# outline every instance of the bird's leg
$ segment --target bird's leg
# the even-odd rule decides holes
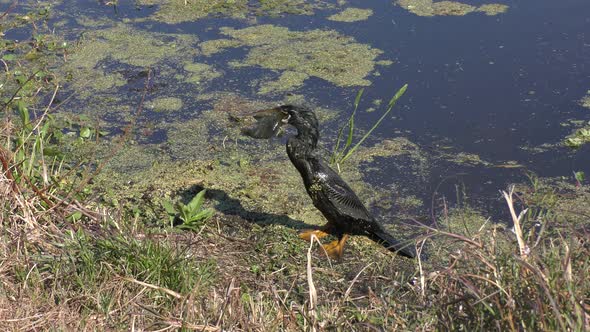
[[[329,257],[336,259],[340,259],[342,258],[344,246],[348,236],[347,234],[344,234],[339,237],[339,239],[331,242],[322,246],[325,251]]]
[[[319,229],[311,230],[303,230],[303,231],[299,233],[299,238],[300,238],[306,241],[311,241],[311,240],[312,235],[314,235],[319,239],[329,235],[328,231],[330,227],[327,223],[326,225],[325,225]]]

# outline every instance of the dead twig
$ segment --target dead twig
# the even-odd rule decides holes
[[[501,191],[507,203],[508,207],[510,211],[514,226],[514,232],[517,238],[520,254],[521,258],[526,259],[530,253],[530,249],[526,243],[523,235],[521,222],[528,209],[523,209],[517,217],[514,206],[513,198],[515,186],[513,184],[509,189],[508,193],[505,191]]]
[[[316,330],[315,326],[317,319],[316,307],[317,301],[317,291],[313,280],[312,263],[312,252],[314,241],[319,242],[318,238],[313,234],[312,234],[309,248],[307,252],[307,279],[309,291],[309,299],[308,312],[311,320],[310,323],[310,331],[315,332]]]
[[[182,299],[183,297],[182,295],[176,292],[166,288],[154,285],[137,280],[133,278],[126,277],[122,277],[123,280],[130,282],[135,283],[142,286],[156,290],[161,291],[178,299]]]
[[[235,287],[234,286],[235,278],[232,278],[227,288],[226,287],[225,298],[224,303],[218,318],[215,325],[218,327],[220,326],[224,315],[227,308],[231,300],[231,292],[236,289],[240,289]]]

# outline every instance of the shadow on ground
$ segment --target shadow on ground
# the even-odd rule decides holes
[[[223,190],[215,189],[207,189],[206,198],[210,201],[215,203],[215,209],[227,216],[233,216],[238,217],[249,222],[263,226],[268,225],[281,225],[295,230],[312,229],[319,229],[321,226],[308,224],[298,220],[293,219],[285,215],[281,215],[270,213],[246,210],[238,199],[232,197]],[[199,185],[194,185],[189,188],[179,193],[183,198],[183,203],[187,204],[196,194],[206,188]]]

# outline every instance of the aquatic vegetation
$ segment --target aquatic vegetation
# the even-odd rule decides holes
[[[423,200],[419,198],[414,195],[408,195],[406,196],[402,196],[397,198],[396,204],[399,208],[399,210],[404,211],[409,211],[407,210],[413,211],[411,212],[417,211],[424,206],[424,204]],[[411,215],[407,216],[411,218]]]
[[[105,98],[105,93],[112,92],[128,83],[131,78],[122,74],[131,71],[129,67],[119,70],[123,66],[139,67],[142,72],[145,68],[159,64],[159,72],[165,74],[168,67],[164,65],[175,61],[187,61],[197,55],[194,46],[196,38],[192,36],[171,34],[150,33],[132,28],[122,23],[109,28],[91,31],[86,33],[83,39],[73,50],[63,70],[68,73],[71,78],[68,86],[76,91],[76,97],[82,99],[91,98],[95,99]],[[98,64],[109,63],[109,66],[102,66]],[[104,103],[98,101],[94,104],[100,105]],[[110,98],[117,98],[115,95]]]
[[[269,81],[260,83],[258,93],[262,94],[266,94],[276,92],[280,92],[291,89],[295,89],[303,85],[305,80],[310,76],[306,73],[294,71],[286,70],[279,76],[277,80],[273,81]]]
[[[525,168],[526,166],[514,160],[508,160],[508,161],[500,163],[493,164],[491,167],[498,168],[510,169],[519,168]],[[489,166],[489,163],[486,165]]]
[[[153,19],[167,23],[172,24],[198,20],[213,15],[217,15],[236,18],[243,18],[254,15],[259,16],[263,15],[270,16],[275,16],[285,14],[308,15],[312,15],[315,9],[324,8],[330,6],[329,2],[317,0],[312,1],[298,0],[259,0],[255,1],[247,0],[194,0],[190,1],[180,0],[141,0],[137,2],[141,5],[151,6],[158,5],[159,7],[155,14],[153,15]]]
[[[454,1],[441,1],[435,2],[432,0],[398,0],[396,3],[403,8],[419,16],[431,16],[444,15],[461,16],[475,12],[482,12],[488,15],[495,15],[506,12],[509,7],[506,5],[493,3],[489,4],[485,4],[478,7],[465,3]]]
[[[164,97],[155,99],[153,102],[147,104],[146,106],[152,109],[157,112],[164,112],[177,111],[183,108],[183,104],[182,99],[175,97]]]
[[[108,60],[112,63],[117,63],[144,68],[149,67],[161,62],[193,58],[198,54],[195,50],[196,37],[178,34],[172,34],[152,33],[136,29],[123,24],[119,24],[109,28],[87,32],[82,40],[69,57],[67,69],[72,70],[81,70],[89,74],[99,71],[97,66],[100,62]]]
[[[563,144],[573,149],[581,148],[579,147],[590,142],[590,122],[582,120],[571,120],[571,119],[561,125],[565,127],[573,126],[578,127],[575,131],[569,135],[564,139]],[[580,105],[585,108],[590,108],[590,89],[586,95],[579,100]]]
[[[480,156],[476,154],[463,152],[453,153],[446,154],[443,156],[450,161],[458,164],[476,166],[480,165],[485,166],[489,166],[492,164],[484,160],[482,160]]]
[[[75,49],[70,61],[72,67],[80,69],[95,68],[98,63],[105,59],[111,59],[121,63],[139,67],[148,67],[171,57],[182,57],[186,58],[197,55],[194,45],[197,39],[193,36],[178,34],[165,34],[145,32],[123,24],[119,24],[110,28],[93,31],[86,33],[79,47]]]
[[[191,62],[185,64],[183,68],[188,73],[185,77],[185,81],[189,83],[197,85],[201,85],[214,79],[222,76],[223,75],[212,66],[204,63],[197,63]]]
[[[559,143],[543,143],[543,144],[536,146],[520,146],[519,148],[528,153],[534,154],[543,153],[553,150],[557,149],[561,144]]]
[[[113,21],[105,17],[99,18],[86,15],[79,15],[74,17],[76,23],[83,27],[90,28],[98,29],[99,28],[107,28],[113,25]],[[66,25],[66,23],[62,23],[62,25]]]
[[[203,55],[208,56],[224,51],[224,49],[229,48],[234,48],[242,46],[244,44],[240,40],[234,39],[216,39],[212,40],[202,41],[199,46]]]
[[[0,119],[3,119],[15,110],[20,112],[21,107],[31,112],[30,107],[38,102],[39,97],[53,92],[55,81],[62,80],[63,76],[59,75],[57,68],[64,64],[64,55],[71,49],[71,45],[62,37],[53,33],[45,24],[51,15],[51,11],[47,4],[23,5],[22,11],[26,8],[26,12],[19,14],[11,14],[5,17],[13,9],[12,5],[16,6],[19,2],[11,2],[12,6],[7,6],[8,12],[0,11],[0,38],[0,58],[2,69],[2,78],[0,82]],[[35,32],[28,37],[22,36],[13,32],[36,24]]]
[[[143,31],[125,24],[116,24],[111,27],[93,30],[85,33],[83,38],[69,54],[67,63],[60,70],[69,76],[68,89],[75,92],[73,99],[80,105],[77,111],[83,113],[90,113],[94,116],[108,117],[112,123],[127,121],[131,110],[137,107],[136,100],[128,100],[128,94],[137,95],[136,91],[144,86],[148,69],[153,67],[155,75],[154,86],[150,100],[146,101],[146,109],[158,112],[178,110],[189,107],[196,102],[195,91],[202,91],[208,87],[210,82],[222,76],[222,72],[210,65],[199,61],[199,52],[196,46],[198,39],[195,35],[172,34]]]
[[[585,127],[578,129],[573,133],[564,139],[564,144],[567,146],[574,149],[580,148],[583,145],[590,142],[590,125]]]
[[[588,227],[588,216],[590,212],[590,186],[586,183],[587,180],[583,171],[577,171],[570,175],[570,177],[544,178],[539,177],[533,174],[528,175],[529,181],[518,185],[517,190],[523,193],[524,202],[530,207],[531,211],[528,220],[535,221],[551,220],[550,224],[545,223],[545,227],[549,226],[557,228],[560,226],[574,227]],[[556,229],[545,228],[545,231],[554,232]]]
[[[508,10],[509,6],[502,4],[486,4],[479,6],[476,10],[476,11],[485,13],[486,15],[491,16],[504,13]]]
[[[232,146],[216,153],[216,160],[193,155],[190,160],[175,158],[171,160],[165,144],[162,149],[146,146],[133,146],[122,150],[120,156],[114,159],[95,180],[97,188],[110,188],[104,198],[107,202],[115,201],[122,206],[128,208],[140,201],[143,207],[142,216],[147,220],[158,220],[164,212],[161,204],[195,186],[207,188],[215,210],[222,215],[231,215],[239,212],[245,215],[250,214],[258,216],[255,221],[260,223],[305,221],[315,225],[323,220],[306,201],[305,190],[289,193],[289,188],[302,186],[301,181],[291,169],[288,160],[276,158],[284,153],[283,146],[249,148],[244,144],[240,151],[236,149],[233,142],[227,141]],[[197,150],[185,143],[178,142],[176,136],[169,132],[173,146],[169,150],[175,151],[183,146],[190,151]],[[210,150],[219,145],[205,142],[204,147]],[[266,159],[260,162],[252,157],[261,155]],[[149,197],[144,194],[151,191]],[[170,214],[166,212],[166,221]],[[270,158],[277,159],[271,162]]]
[[[373,10],[369,9],[351,8],[347,8],[339,13],[329,16],[328,20],[343,22],[354,22],[366,20],[373,14]]]
[[[328,1],[312,0],[313,1],[305,0],[259,0],[257,1],[250,1],[250,3],[254,2],[253,7],[253,13],[257,15],[264,15],[275,16],[284,14],[307,15],[312,15],[317,8],[326,8]]]
[[[154,14],[153,19],[171,24],[193,21],[212,15],[221,15],[235,17],[243,17],[248,11],[248,0],[234,0],[230,1],[222,0],[196,0],[192,1],[176,0],[139,0],[138,4],[151,6],[158,5],[159,7],[156,13]]]
[[[419,146],[405,137],[396,137],[389,139],[384,139],[372,146],[368,147],[361,147],[351,156],[352,160],[362,160],[366,162],[370,162],[374,161],[376,157],[382,157],[384,158],[400,156],[409,154],[418,161],[419,160],[425,161]]]
[[[372,84],[366,77],[375,70],[376,60],[383,52],[368,45],[358,43],[352,38],[331,30],[292,31],[287,28],[270,25],[260,25],[242,29],[221,28],[221,33],[232,38],[219,40],[206,41],[200,44],[204,54],[214,54],[228,47],[251,47],[245,59],[235,60],[229,63],[232,67],[237,68],[253,66],[280,71],[289,71],[285,76],[280,77],[278,81],[265,84],[259,88],[261,93],[279,91],[287,91],[301,84],[306,75],[320,78],[339,86],[366,86]],[[390,64],[386,62],[381,65]]]
[[[586,95],[580,101],[580,105],[583,107],[590,109],[590,90],[589,90]]]
[[[441,1],[432,3],[433,15],[445,15],[462,16],[475,11],[476,7],[463,3],[452,1]]]

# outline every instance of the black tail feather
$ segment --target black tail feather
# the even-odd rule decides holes
[[[384,232],[375,232],[371,237],[372,240],[380,244],[389,250],[398,254],[405,257],[412,258],[416,258],[416,252],[412,242],[408,242],[403,244],[398,241],[388,234]]]

